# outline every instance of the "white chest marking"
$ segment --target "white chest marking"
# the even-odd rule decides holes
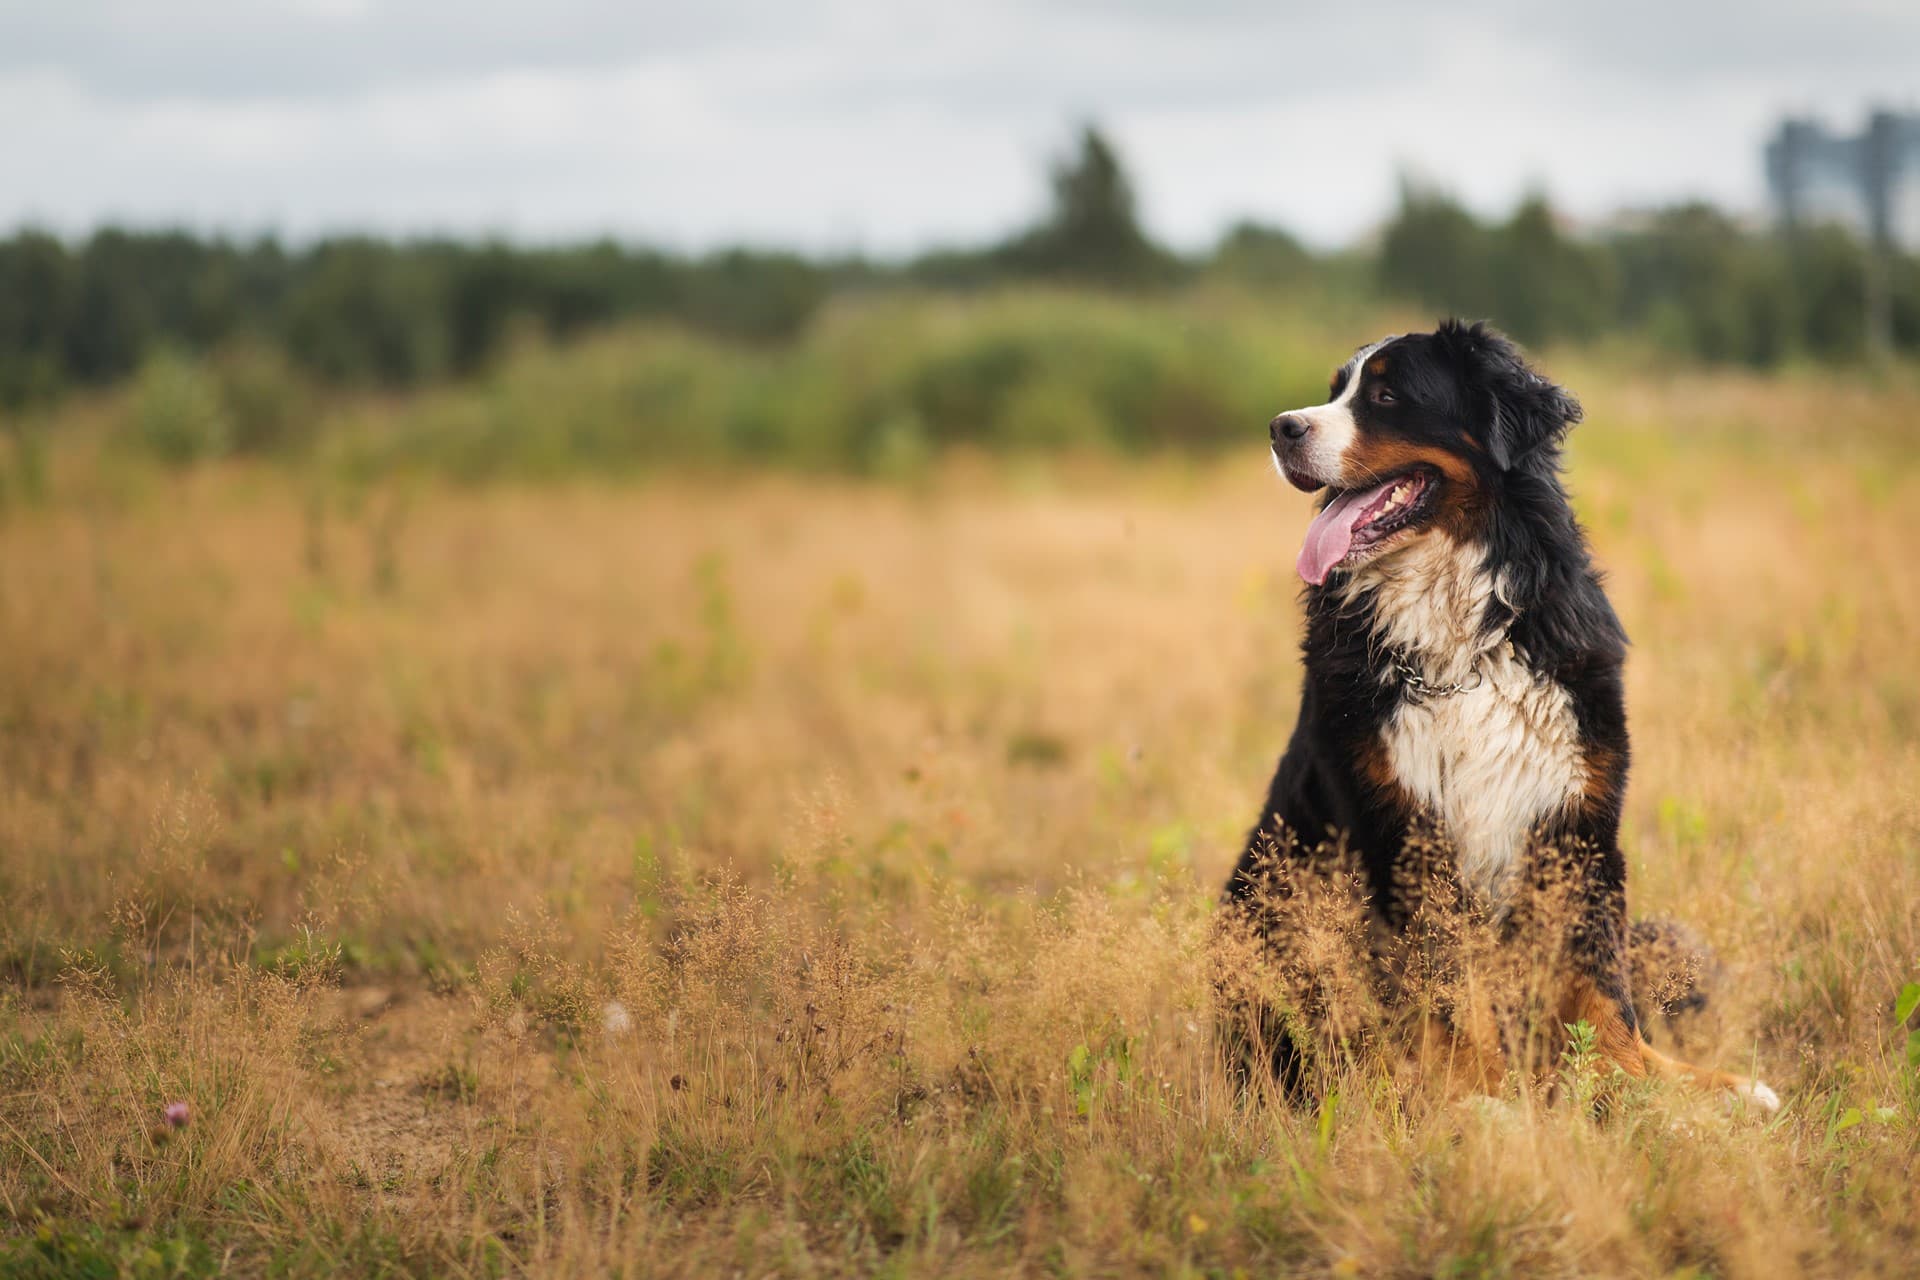
[[[1402,652],[1433,684],[1474,683],[1471,672],[1479,670],[1479,684],[1457,694],[1401,704],[1382,731],[1390,764],[1401,785],[1438,820],[1455,851],[1463,883],[1498,910],[1534,829],[1578,801],[1587,777],[1571,698],[1565,688],[1532,672],[1505,639],[1483,637],[1479,622],[1500,591],[1478,566],[1478,555],[1435,534],[1358,571],[1346,590],[1349,598],[1370,591],[1381,639]]]
[[[1462,881],[1490,904],[1500,905],[1534,828],[1576,802],[1586,779],[1575,719],[1566,689],[1534,675],[1506,649],[1481,659],[1482,684],[1457,695],[1401,705],[1382,732],[1391,764],[1402,785],[1438,819],[1454,848]]]

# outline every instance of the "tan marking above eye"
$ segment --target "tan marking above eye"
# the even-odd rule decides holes
[[[1388,362],[1386,356],[1377,356],[1367,366],[1368,371],[1375,375],[1384,375],[1388,366]]]

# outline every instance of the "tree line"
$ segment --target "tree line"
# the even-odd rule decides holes
[[[1768,366],[1794,359],[1849,361],[1866,355],[1865,298],[1871,254],[1857,238],[1837,228],[1806,228],[1790,236],[1750,228],[1714,208],[1696,203],[1652,212],[1593,235],[1570,235],[1544,197],[1528,198],[1506,220],[1483,221],[1442,191],[1408,183],[1374,247],[1321,255],[1276,227],[1241,224],[1205,254],[1181,255],[1156,242],[1138,220],[1133,187],[1112,142],[1090,127],[1052,169],[1052,206],[1038,223],[1000,243],[889,262],[743,249],[692,257],[609,242],[554,248],[347,236],[302,246],[163,231],[100,230],[77,244],[29,229],[0,242],[0,406],[20,406],[124,379],[157,353],[193,355],[259,347],[305,376],[329,385],[403,387],[471,375],[520,335],[559,339],[625,319],[654,319],[747,344],[777,343],[796,337],[826,299],[842,291],[899,288],[966,290],[1030,281],[1134,292],[1165,291],[1205,280],[1289,300],[1331,293],[1412,302],[1432,310],[1492,317],[1527,342],[1581,341],[1628,333],[1684,358]],[[1883,265],[1897,351],[1920,351],[1920,259],[1895,253]]]

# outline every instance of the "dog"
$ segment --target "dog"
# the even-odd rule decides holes
[[[1412,850],[1435,847],[1458,895],[1502,936],[1511,936],[1548,860],[1566,886],[1568,926],[1541,1017],[1556,1030],[1585,1023],[1593,1052],[1629,1076],[1677,1079],[1728,1091],[1769,1112],[1780,1099],[1762,1082],[1677,1061],[1649,1046],[1632,995],[1634,937],[1659,939],[1662,929],[1628,924],[1619,827],[1628,772],[1629,741],[1622,675],[1627,642],[1560,481],[1562,439],[1583,414],[1576,398],[1532,369],[1512,342],[1487,324],[1446,320],[1433,332],[1389,337],[1362,347],[1333,374],[1327,403],[1278,414],[1269,425],[1273,466],[1297,490],[1325,492],[1296,558],[1305,589],[1304,681],[1298,720],[1224,896],[1224,908],[1267,948],[1284,953],[1291,939],[1272,898],[1332,844],[1352,860],[1371,929],[1392,938],[1409,927]],[[1303,1093],[1301,1012],[1253,999],[1230,1001],[1225,1014],[1237,1071],[1265,1068],[1294,1097]],[[1464,1015],[1442,1013],[1422,1028],[1420,1044],[1443,1053],[1450,1079],[1472,1090],[1496,1091],[1513,1063],[1513,1046]]]

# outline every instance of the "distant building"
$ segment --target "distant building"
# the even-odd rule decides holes
[[[1784,120],[1765,148],[1765,162],[1776,220],[1785,228],[1810,223],[1839,223],[1880,244],[1920,253],[1920,113],[1880,111],[1873,112],[1862,132],[1850,136],[1830,132],[1822,123],[1805,118]]]

